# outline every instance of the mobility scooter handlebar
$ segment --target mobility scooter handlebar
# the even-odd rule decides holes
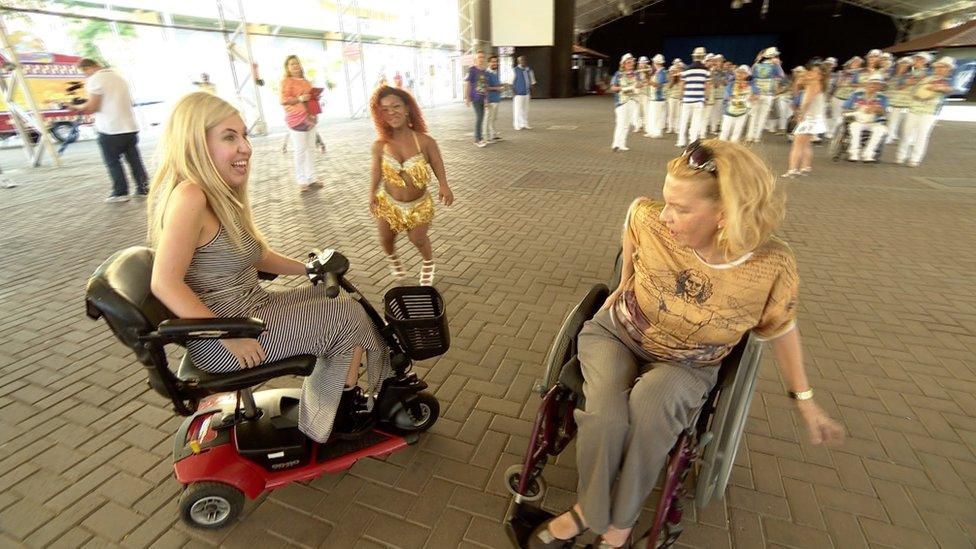
[[[349,261],[340,253],[332,249],[322,251],[314,249],[308,255],[308,261],[305,265],[307,275],[314,286],[324,281],[326,285],[326,294],[330,299],[338,296],[342,278],[349,268]]]

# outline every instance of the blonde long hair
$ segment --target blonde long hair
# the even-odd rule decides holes
[[[716,167],[714,174],[705,170],[696,170],[689,166],[687,157],[680,156],[668,162],[667,171],[672,177],[684,180],[692,180],[708,186],[708,196],[719,203],[723,212],[724,226],[717,234],[717,243],[727,260],[732,260],[757,248],[769,240],[784,218],[785,210],[785,195],[777,188],[775,177],[766,164],[753,152],[740,144],[716,139],[702,140],[703,145],[712,151]]]
[[[219,174],[207,147],[207,132],[228,117],[240,113],[234,106],[215,95],[205,92],[195,92],[184,96],[176,103],[164,129],[156,154],[157,168],[150,184],[148,216],[148,239],[151,247],[157,244],[163,228],[163,222],[169,200],[175,188],[182,182],[189,181],[199,185],[206,197],[208,205],[233,243],[239,247],[245,233],[257,240],[263,251],[267,249],[267,242],[254,224],[246,183],[238,187],[229,186]]]

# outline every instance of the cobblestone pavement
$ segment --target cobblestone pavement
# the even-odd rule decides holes
[[[471,146],[468,111],[455,105],[427,112],[458,200],[453,209],[440,209],[433,231],[440,287],[448,301],[454,345],[448,354],[418,367],[442,403],[442,419],[417,445],[383,460],[363,460],[347,472],[284,488],[248,504],[242,521],[216,533],[190,530],[177,520],[178,483],[171,477],[171,436],[181,420],[146,385],[143,369],[105,327],[84,317],[82,303],[85,279],[112,251],[144,242],[144,211],[138,203],[103,204],[110,183],[91,142],[69,149],[66,168],[19,171],[20,187],[0,192],[0,546],[255,547],[507,547],[501,523],[508,502],[500,475],[524,450],[539,398],[532,390],[548,345],[566,312],[592,283],[608,280],[625,209],[637,194],[659,196],[665,162],[676,153],[672,141],[631,136],[631,152],[610,153],[612,109],[607,98],[532,101],[533,131],[511,131],[509,102],[502,105],[499,120],[505,140],[483,150]],[[976,290],[974,125],[940,123],[924,166],[914,170],[885,162],[875,166],[829,163],[819,149],[813,176],[787,182],[791,208],[782,233],[796,248],[803,282],[801,322],[807,366],[821,406],[845,424],[850,438],[832,449],[808,444],[774,365],[765,363],[727,497],[697,514],[689,505],[680,547],[973,547],[976,540]],[[296,256],[315,246],[333,245],[352,259],[351,277],[376,300],[391,283],[365,207],[371,123],[362,120],[334,124],[323,131],[330,150],[316,162],[327,184],[315,194],[300,195],[292,184],[290,158],[280,154],[281,135],[255,139],[254,209],[273,246]],[[544,506],[556,511],[574,499],[575,472],[570,451],[545,471],[550,487]],[[758,149],[782,172],[788,146],[779,137]],[[419,256],[409,251],[406,263],[419,271]]]

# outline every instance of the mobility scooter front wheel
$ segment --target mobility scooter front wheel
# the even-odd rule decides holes
[[[396,411],[390,421],[393,428],[400,434],[408,434],[424,432],[431,428],[438,418],[440,409],[438,400],[428,392],[421,392],[409,400]]]
[[[179,501],[180,514],[184,521],[191,526],[203,529],[218,529],[223,527],[238,516],[244,505],[244,494],[239,490],[229,485],[215,482],[196,482],[187,486],[180,496]]]

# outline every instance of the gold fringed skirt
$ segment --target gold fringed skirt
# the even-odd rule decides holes
[[[434,203],[429,191],[417,199],[409,202],[401,202],[394,199],[381,189],[376,195],[378,203],[376,209],[373,213],[374,217],[386,221],[394,233],[406,232],[417,227],[429,224],[434,219]]]

